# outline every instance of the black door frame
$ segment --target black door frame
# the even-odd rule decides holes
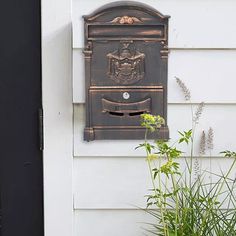
[[[0,17],[1,32],[0,43],[0,140],[0,180],[1,202],[1,236],[43,236],[44,232],[43,223],[43,166],[42,151],[40,150],[39,111],[42,107],[41,74],[41,5],[40,0],[6,0],[1,2]]]

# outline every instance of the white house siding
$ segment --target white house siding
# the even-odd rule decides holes
[[[171,15],[169,35],[169,46],[172,48],[236,48],[236,39],[235,18],[236,2],[232,0],[160,0],[146,0],[141,2],[148,4],[159,10],[162,14]],[[81,16],[90,13],[97,8],[106,3],[115,2],[108,0],[72,0],[73,35],[73,48],[79,48],[83,47],[83,37],[80,36],[83,34],[83,26]],[[227,37],[227,35],[231,35],[231,37]]]
[[[197,103],[203,101],[207,103],[236,103],[235,87],[230,85],[234,83],[236,75],[235,76],[236,60],[235,62],[236,54],[236,48],[231,50],[201,49],[171,49],[169,54],[168,86],[169,84],[168,97],[169,103],[183,103],[183,95],[179,90],[175,80],[176,76],[182,79],[191,90],[192,102]],[[84,103],[85,99],[84,96],[84,79],[83,75],[84,73],[82,49],[73,48],[73,99],[74,103]]]
[[[214,130],[215,136],[212,167],[215,171],[226,164],[218,156],[220,151],[226,148],[232,149],[236,147],[234,137],[236,130],[234,123],[236,119],[236,95],[235,91],[236,79],[236,29],[235,25],[236,19],[235,13],[236,7],[236,1],[222,1],[212,0],[206,1],[188,0],[184,1],[170,0],[150,0],[144,2],[154,7],[164,14],[170,15],[169,44],[170,49],[168,79],[168,122],[170,129],[170,134],[173,141],[177,136],[177,130],[190,129],[190,106],[184,101],[183,96],[175,81],[175,76],[181,78],[191,90],[193,103],[205,102],[206,104],[196,136],[200,137],[201,130],[207,130],[211,126]],[[117,236],[123,235],[128,236],[141,236],[143,232],[140,227],[144,226],[140,222],[148,221],[148,216],[136,208],[145,206],[144,196],[150,186],[146,164],[143,157],[144,153],[133,149],[140,141],[96,141],[87,143],[83,141],[84,113],[84,98],[83,57],[82,53],[83,41],[83,22],[80,16],[90,13],[99,6],[112,1],[97,0],[87,1],[74,0],[72,4],[73,32],[73,90],[74,112],[74,145],[73,184],[75,221],[74,236],[89,236],[93,235],[102,236],[108,235]],[[201,162],[203,169],[210,165],[209,158],[205,157]],[[199,152],[197,147],[195,155]],[[187,152],[186,147],[182,149]]]
[[[144,154],[141,150],[133,150],[140,141],[103,141],[83,142],[83,131],[85,119],[84,100],[84,68],[82,51],[83,45],[83,26],[82,15],[90,13],[102,5],[113,1],[107,0],[48,0],[42,0],[43,32],[43,84],[45,119],[45,149],[44,153],[45,185],[45,228],[46,236],[139,236],[143,235],[141,222],[150,221],[145,213],[137,208],[146,206],[144,197],[150,185]],[[212,163],[212,169],[216,170],[225,167],[229,161],[219,157],[219,151],[226,149],[236,149],[235,135],[236,131],[236,95],[235,91],[236,83],[236,0],[147,0],[144,2],[158,9],[161,13],[170,15],[169,42],[170,49],[168,79],[168,123],[170,130],[170,135],[173,140],[177,137],[177,130],[190,129],[190,105],[186,103],[175,81],[174,76],[181,78],[191,90],[193,105],[203,101],[206,103],[196,135],[198,141],[201,131],[213,127],[215,136]],[[207,154],[200,162],[204,169],[208,167],[210,163]],[[183,145],[182,149],[188,154],[188,150]],[[198,154],[197,146],[194,154]],[[74,222],[72,233],[72,217]]]

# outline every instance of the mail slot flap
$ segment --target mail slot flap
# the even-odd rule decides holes
[[[146,99],[142,101],[135,102],[129,103],[121,103],[110,101],[106,99],[103,98],[102,100],[103,112],[112,112],[117,113],[115,112],[122,113],[133,113],[146,112],[150,112],[151,110],[151,98]]]
[[[92,112],[94,115],[91,120],[92,124],[97,127],[104,126],[121,126],[140,126],[140,115],[144,113],[157,114],[163,116],[164,112],[163,98],[164,98],[164,89],[100,89],[91,89],[90,91]]]
[[[163,25],[157,25],[159,24],[153,25],[149,25],[131,24],[133,25],[125,24],[120,25],[104,24],[101,24],[97,25],[88,25],[88,40],[115,40],[123,38],[126,38],[140,40],[146,40],[150,39],[155,40],[153,39],[164,40],[166,37],[166,27]]]

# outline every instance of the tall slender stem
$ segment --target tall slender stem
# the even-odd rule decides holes
[[[230,167],[225,176],[222,176],[223,180],[221,184],[220,185],[219,189],[214,197],[214,199],[211,204],[207,211],[206,212],[204,217],[202,221],[202,223],[200,229],[202,229],[202,227],[203,227],[210,212],[217,201],[219,196],[220,195],[222,190],[224,186],[225,180],[226,182],[228,178],[236,163],[236,158],[234,158],[234,160]]]
[[[161,179],[160,172],[158,172],[159,186],[160,197],[157,197],[158,201],[158,208],[160,208],[161,215],[163,228],[164,234],[164,236],[169,236],[168,229],[166,227],[164,215],[162,205],[162,191],[160,179]],[[155,182],[155,180],[153,174],[151,163],[150,159],[148,157],[149,153],[147,147],[147,135],[148,129],[146,129],[145,136],[145,147],[147,158],[148,165],[150,174],[153,187],[155,195],[156,196],[158,196],[157,188]],[[160,165],[159,166],[160,168]]]

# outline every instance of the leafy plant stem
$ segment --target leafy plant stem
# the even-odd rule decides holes
[[[236,178],[231,177],[232,173],[236,168],[236,152],[228,150],[221,152],[226,157],[233,157],[234,159],[225,171],[220,169],[221,173],[212,173],[212,163],[210,158],[210,172],[208,168],[203,172],[201,171],[202,161],[200,166],[194,152],[196,131],[198,122],[204,105],[203,103],[199,104],[194,115],[192,105],[190,102],[192,117],[191,129],[184,131],[178,131],[179,137],[175,143],[164,140],[155,140],[153,144],[148,142],[147,138],[148,132],[158,132],[161,125],[165,124],[160,116],[145,114],[141,115],[142,121],[142,126],[146,128],[145,137],[145,142],[141,143],[137,148],[143,147],[146,152],[148,168],[151,178],[151,194],[147,194],[147,207],[146,211],[156,219],[155,223],[150,223],[151,229],[145,229],[150,235],[165,236],[215,236],[236,235],[236,198],[235,194],[236,186]],[[185,166],[182,166],[178,159],[184,153],[175,145],[185,143],[188,149],[188,155],[183,156],[185,160]],[[213,147],[213,132],[211,129],[207,141],[210,157],[211,159],[211,150]],[[216,176],[216,181],[212,181],[212,176]],[[152,205],[155,209],[147,209]],[[200,157],[206,153],[200,152]]]
[[[160,209],[162,221],[163,226],[164,236],[169,236],[168,231],[166,227],[164,216],[163,209],[161,202],[162,196],[161,186],[161,182],[159,182],[159,188],[161,195],[160,193],[161,200],[159,197],[158,200],[158,208]],[[157,189],[155,184],[154,175],[153,177],[151,162],[149,158],[147,158],[148,165],[149,170],[154,191],[156,197],[158,193],[157,194]],[[147,157],[148,157],[149,153],[147,147],[147,135],[148,131],[146,128],[145,135],[145,148]],[[161,179],[160,176],[159,176],[159,180]],[[159,173],[157,174],[159,175]],[[160,160],[159,161],[160,163]]]
[[[179,200],[177,196],[178,192],[178,190],[176,184],[175,175],[173,174],[171,174],[171,177],[174,191],[175,201],[175,206],[176,204],[175,211],[176,209],[175,218],[176,223],[175,226],[175,236],[179,235],[178,234],[178,226],[179,218],[178,220],[179,208],[179,203],[178,199]]]
[[[211,150],[209,151],[210,155],[210,189],[212,189],[212,155]]]
[[[190,162],[189,175],[190,173],[189,180],[189,184],[190,182],[189,186],[192,186],[192,176],[193,162],[193,158],[194,144],[195,128],[196,124],[193,119],[194,117],[193,110],[193,106],[191,100],[189,100],[190,104],[191,112],[192,128],[192,136],[190,140],[191,140],[191,145],[190,158]]]

